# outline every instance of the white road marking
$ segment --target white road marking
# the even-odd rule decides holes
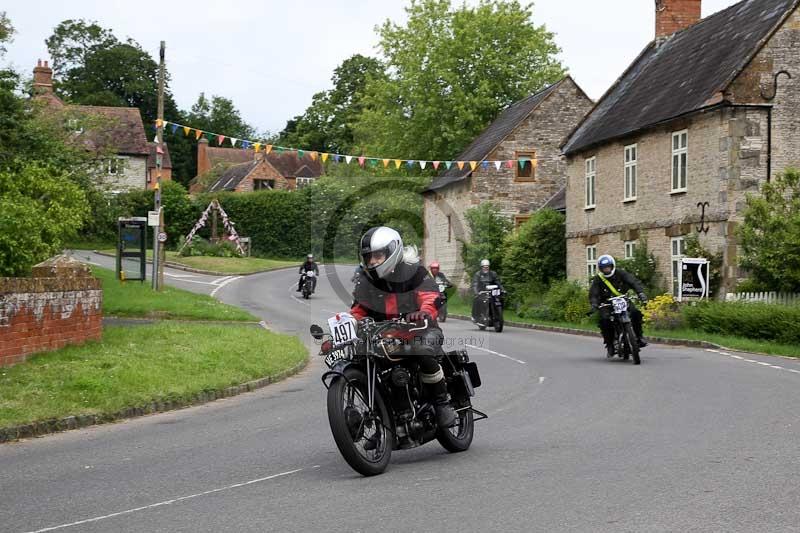
[[[752,359],[745,358],[741,356],[722,351],[711,349],[707,349],[704,351],[716,353],[735,359],[745,362],[752,363],[762,366],[764,366],[778,370],[786,371],[798,374],[800,374],[800,370],[792,369],[777,365],[772,364],[768,362],[760,361]]]
[[[144,506],[96,517],[36,530],[29,533],[40,533],[48,531],[52,531],[89,523],[97,522],[106,519],[164,506],[210,494],[229,490],[293,474],[302,471],[304,468],[297,469],[247,481],[226,486],[190,495],[164,501]],[[316,465],[312,468],[319,468]]]
[[[178,279],[187,278],[193,278],[198,276],[191,274],[175,274],[168,272],[165,271],[164,274],[166,276]]]
[[[219,285],[226,280],[230,279],[231,278],[235,276],[223,276],[225,277],[218,278],[211,281],[211,284],[215,285]]]
[[[783,370],[783,367],[776,365],[768,365],[772,368],[776,369]]]
[[[214,297],[217,291],[219,290],[230,283],[242,278],[242,276],[237,276],[228,279],[225,281],[219,284],[210,294],[210,296]]]
[[[545,380],[546,378],[544,376],[540,376],[539,379],[539,384],[542,384]]]
[[[731,355],[729,356],[735,359],[744,360],[744,358],[740,356],[736,355]]]
[[[466,344],[467,347],[474,348],[503,358],[508,359],[523,365],[527,364],[526,362],[509,356],[504,354],[483,348],[470,344]]]

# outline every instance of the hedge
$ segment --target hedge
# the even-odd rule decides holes
[[[786,344],[800,344],[800,306],[786,306],[755,303],[709,302],[684,306],[683,312],[686,323],[689,327],[707,332],[757,339],[775,341]]]

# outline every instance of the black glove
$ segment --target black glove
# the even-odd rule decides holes
[[[426,320],[430,321],[433,319],[429,313],[422,311],[417,311],[406,314],[406,322],[423,322]]]
[[[643,306],[647,304],[648,300],[647,296],[643,293],[640,293],[639,292],[638,297],[640,301]]]

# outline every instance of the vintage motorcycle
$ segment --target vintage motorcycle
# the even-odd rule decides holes
[[[473,441],[474,422],[488,416],[473,408],[471,398],[481,383],[476,363],[470,361],[465,350],[442,353],[440,359],[452,405],[457,414],[456,424],[448,428],[437,427],[434,406],[424,394],[416,359],[410,355],[415,334],[427,328],[427,323],[407,323],[401,320],[378,321],[368,318],[358,321],[348,313],[340,313],[328,320],[330,334],[325,334],[319,325],[311,326],[311,336],[322,342],[320,353],[329,369],[321,378],[327,389],[327,413],[334,440],[342,456],[354,470],[365,476],[380,474],[387,468],[393,450],[414,448],[435,439],[447,450],[454,453],[467,450]]]
[[[640,365],[640,349],[637,338],[634,332],[632,322],[628,311],[631,299],[627,296],[609,297],[609,303],[600,304],[600,308],[608,307],[612,308],[611,320],[615,328],[614,341],[614,350],[617,355],[625,360],[632,359],[634,365]]]
[[[439,297],[440,305],[438,312],[438,316],[437,320],[440,322],[446,322],[447,316],[447,296],[446,291],[450,285],[443,281],[436,279],[434,281],[436,282],[440,293]]]
[[[303,281],[302,286],[302,295],[304,299],[308,299],[313,292],[315,272],[311,270],[305,272]]]
[[[472,318],[480,330],[485,330],[487,326],[493,326],[496,332],[502,332],[504,327],[502,291],[498,285],[488,285],[476,295],[478,316]]]

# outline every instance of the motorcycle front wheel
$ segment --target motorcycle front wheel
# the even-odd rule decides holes
[[[473,439],[474,431],[474,422],[473,413],[469,408],[458,412],[455,426],[447,428],[438,428],[436,436],[438,442],[449,452],[454,453],[465,451],[469,448]]]
[[[393,447],[393,434],[390,429],[391,423],[388,412],[379,390],[374,391],[374,410],[371,414],[367,402],[367,379],[364,373],[354,368],[347,368],[344,373],[346,378],[336,377],[329,386],[327,397],[327,407],[329,423],[337,448],[349,466],[362,475],[369,476],[380,474],[387,468]]]
[[[501,316],[495,319],[494,322],[494,328],[497,333],[499,333],[503,331],[504,325],[504,319],[501,313]]]
[[[438,321],[442,322],[446,322],[447,316],[447,305],[445,302],[440,309],[438,317]]]
[[[640,360],[639,347],[638,340],[634,333],[633,328],[631,323],[626,323],[624,326],[624,332],[625,342],[628,348],[628,352],[631,356],[633,360],[633,365],[639,365],[641,361]]]

